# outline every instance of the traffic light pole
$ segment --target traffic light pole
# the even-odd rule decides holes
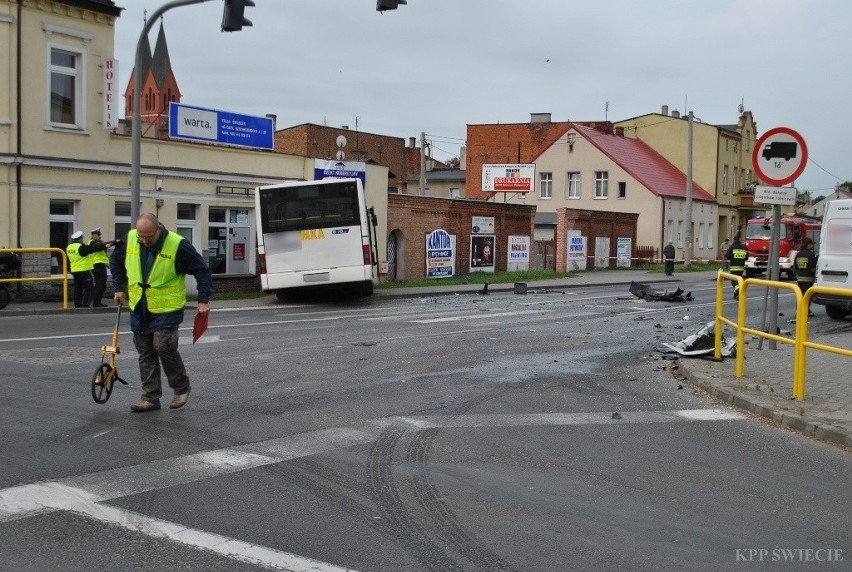
[[[142,45],[150,30],[157,20],[167,11],[173,8],[206,2],[212,0],[174,0],[158,8],[147,21],[144,26],[137,43],[134,67],[133,115],[132,122],[131,169],[131,228],[135,228],[136,222],[140,214],[141,144],[141,135],[142,129],[141,120],[142,60]]]

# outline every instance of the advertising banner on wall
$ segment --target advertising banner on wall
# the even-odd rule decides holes
[[[495,217],[476,216],[472,216],[471,234],[494,234],[495,230]]]
[[[495,235],[477,235],[471,237],[471,258],[470,271],[480,271],[493,273],[495,268]]]
[[[436,229],[426,236],[426,257],[425,261],[427,278],[443,278],[455,275],[455,236],[451,235],[442,229]]]
[[[530,246],[531,242],[529,236],[509,236],[507,248],[507,271],[524,271],[529,270],[530,256]]]
[[[587,267],[587,238],[580,235],[573,235],[568,237],[567,267],[568,271],[585,271]]]
[[[482,164],[482,190],[489,192],[516,192],[525,193],[532,192],[535,178],[535,164]]]
[[[265,117],[250,116],[219,110],[191,106],[170,101],[169,108],[169,138],[199,141],[270,150],[274,148],[274,129],[272,119]]]
[[[366,190],[366,163],[362,161],[342,161],[315,159],[314,176],[314,180],[321,180],[331,178],[359,178]]]
[[[632,239],[629,237],[617,237],[617,267],[631,267],[632,247]]]

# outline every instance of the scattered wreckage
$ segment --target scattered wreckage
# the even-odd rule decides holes
[[[668,343],[661,343],[667,349],[667,353],[673,352],[685,356],[697,356],[712,355],[714,351],[715,341],[715,321],[711,321],[695,333],[690,335],[678,342]],[[726,338],[723,331],[721,346],[721,353],[722,357],[733,357],[735,354],[736,342],[736,337]]]
[[[668,290],[661,292],[655,290],[650,286],[632,281],[629,289],[630,293],[639,298],[648,301],[683,302],[692,301],[694,300],[691,292],[684,293],[684,290],[680,288],[670,292]]]

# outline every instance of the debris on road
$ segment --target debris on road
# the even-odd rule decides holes
[[[661,344],[670,352],[674,352],[684,356],[695,356],[710,355],[714,353],[715,335],[715,322],[712,320],[695,333],[678,342]],[[724,357],[730,357],[734,355],[734,351],[736,344],[736,338],[726,338],[723,333],[721,345],[721,355]]]
[[[661,292],[652,289],[649,285],[642,284],[632,281],[629,289],[630,293],[639,298],[648,301],[686,302],[695,300],[690,292],[684,293],[683,289],[679,288],[671,292],[667,291]]]

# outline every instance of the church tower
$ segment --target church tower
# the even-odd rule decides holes
[[[127,124],[131,124],[133,115],[135,78],[137,73],[142,75],[141,107],[142,137],[159,137],[160,130],[167,129],[169,102],[180,102],[181,96],[171,64],[162,20],[153,54],[147,37],[143,39],[141,68],[132,71],[125,93],[125,117]]]

